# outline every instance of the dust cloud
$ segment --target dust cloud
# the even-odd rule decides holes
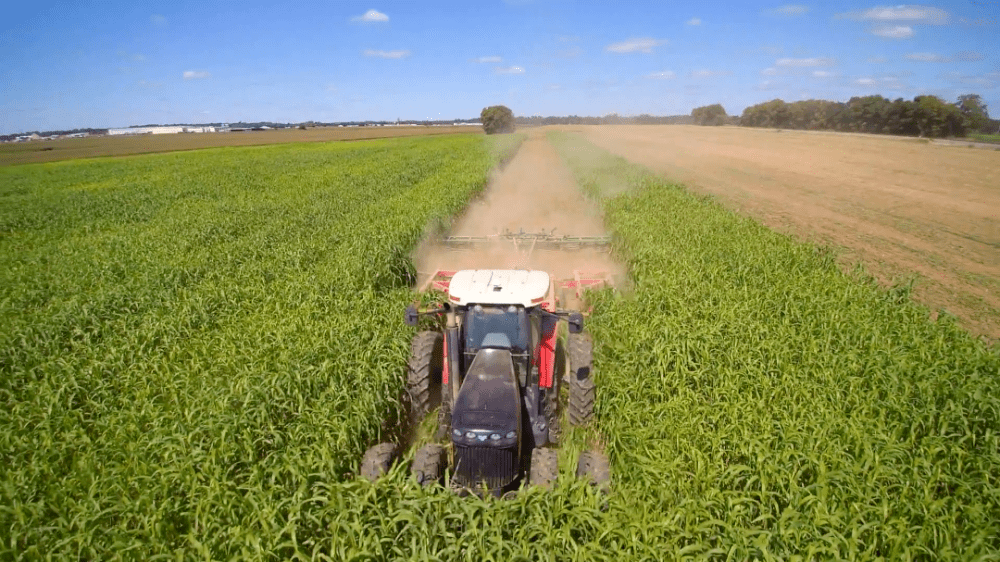
[[[446,235],[455,236],[493,236],[506,232],[551,233],[557,236],[602,236],[607,235],[598,206],[584,197],[571,174],[540,130],[531,131],[515,156],[503,170],[494,174],[483,196],[471,204]],[[434,240],[425,241],[416,251],[413,258],[418,274],[418,287],[438,270],[481,269],[529,269],[547,271],[553,279],[573,278],[574,271],[603,272],[615,279],[623,278],[625,268],[613,259],[608,251],[589,248],[576,250],[560,249],[519,248],[510,240],[500,238],[472,249],[457,249],[446,247]]]

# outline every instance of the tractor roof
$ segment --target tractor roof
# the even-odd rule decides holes
[[[542,271],[514,270],[461,270],[452,277],[449,287],[449,301],[462,306],[470,304],[512,304],[530,307],[541,304],[545,299],[550,287],[549,275]]]

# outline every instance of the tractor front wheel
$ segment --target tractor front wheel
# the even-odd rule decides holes
[[[411,473],[416,481],[422,486],[428,486],[441,481],[443,474],[444,455],[445,451],[442,445],[434,443],[430,443],[423,446],[417,450],[411,469]]]
[[[592,341],[588,334],[570,334],[568,338],[570,371],[569,376],[569,395],[568,412],[569,422],[575,426],[581,426],[586,424],[592,419],[595,400],[595,386],[592,376]]]
[[[547,490],[553,488],[558,476],[558,453],[555,449],[535,448],[532,452],[529,480],[530,484]]]
[[[398,457],[398,446],[394,443],[380,443],[368,449],[363,458],[360,470],[361,477],[371,482],[375,481],[382,476],[386,474]]]
[[[599,490],[605,493],[609,491],[611,478],[610,477],[610,465],[606,456],[601,453],[594,451],[583,451],[578,459],[577,478],[586,478]]]

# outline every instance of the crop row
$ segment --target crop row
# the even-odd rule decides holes
[[[0,169],[0,508],[0,558],[129,559],[507,560],[824,559],[996,559],[1000,516],[999,357],[945,319],[934,322],[900,290],[885,291],[861,276],[842,274],[831,253],[784,237],[570,136],[551,139],[587,193],[600,201],[632,284],[625,293],[599,293],[587,328],[594,334],[598,403],[596,426],[567,436],[563,467],[590,440],[602,443],[613,459],[613,493],[605,498],[569,476],[551,492],[528,490],[511,500],[478,500],[415,485],[402,465],[374,485],[352,479],[361,452],[395,426],[409,334],[400,327],[400,309],[411,297],[409,252],[430,225],[447,222],[481,186],[495,161],[475,137],[223,150]]]
[[[905,286],[886,290],[862,274],[843,274],[831,251],[797,242],[599,150],[575,136],[555,135],[551,138],[585,190],[595,197],[620,188],[624,177],[632,192],[605,200],[605,218],[634,282],[631,296],[599,295],[590,328],[596,339],[595,367],[600,376],[599,427],[611,453],[620,494],[642,506],[627,517],[641,543],[660,544],[675,555],[739,559],[997,559],[1000,539],[1000,357],[957,327],[946,314],[933,322],[927,309],[910,301]]]
[[[484,186],[490,168],[517,146],[497,146],[493,154],[476,134],[441,138],[208,150],[176,154],[11,167],[0,170],[0,481],[0,558],[110,559],[116,555],[139,559],[184,552],[218,558],[241,552],[295,552],[280,544],[295,540],[296,500],[318,482],[338,482],[349,475],[362,451],[395,424],[408,345],[399,320],[414,273],[409,254],[428,225],[447,220]]]

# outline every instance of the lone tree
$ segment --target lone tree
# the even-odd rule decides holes
[[[695,124],[700,125],[717,126],[725,124],[728,120],[728,116],[725,110],[721,104],[714,104],[712,105],[699,107],[692,110],[692,116]]]
[[[959,96],[957,104],[955,104],[963,114],[966,121],[966,128],[980,132],[986,132],[989,127],[991,121],[989,116],[987,107],[979,94],[968,94]]]
[[[484,108],[481,113],[481,121],[486,134],[495,134],[512,133],[515,129],[515,120],[512,112],[508,107],[501,105]]]

